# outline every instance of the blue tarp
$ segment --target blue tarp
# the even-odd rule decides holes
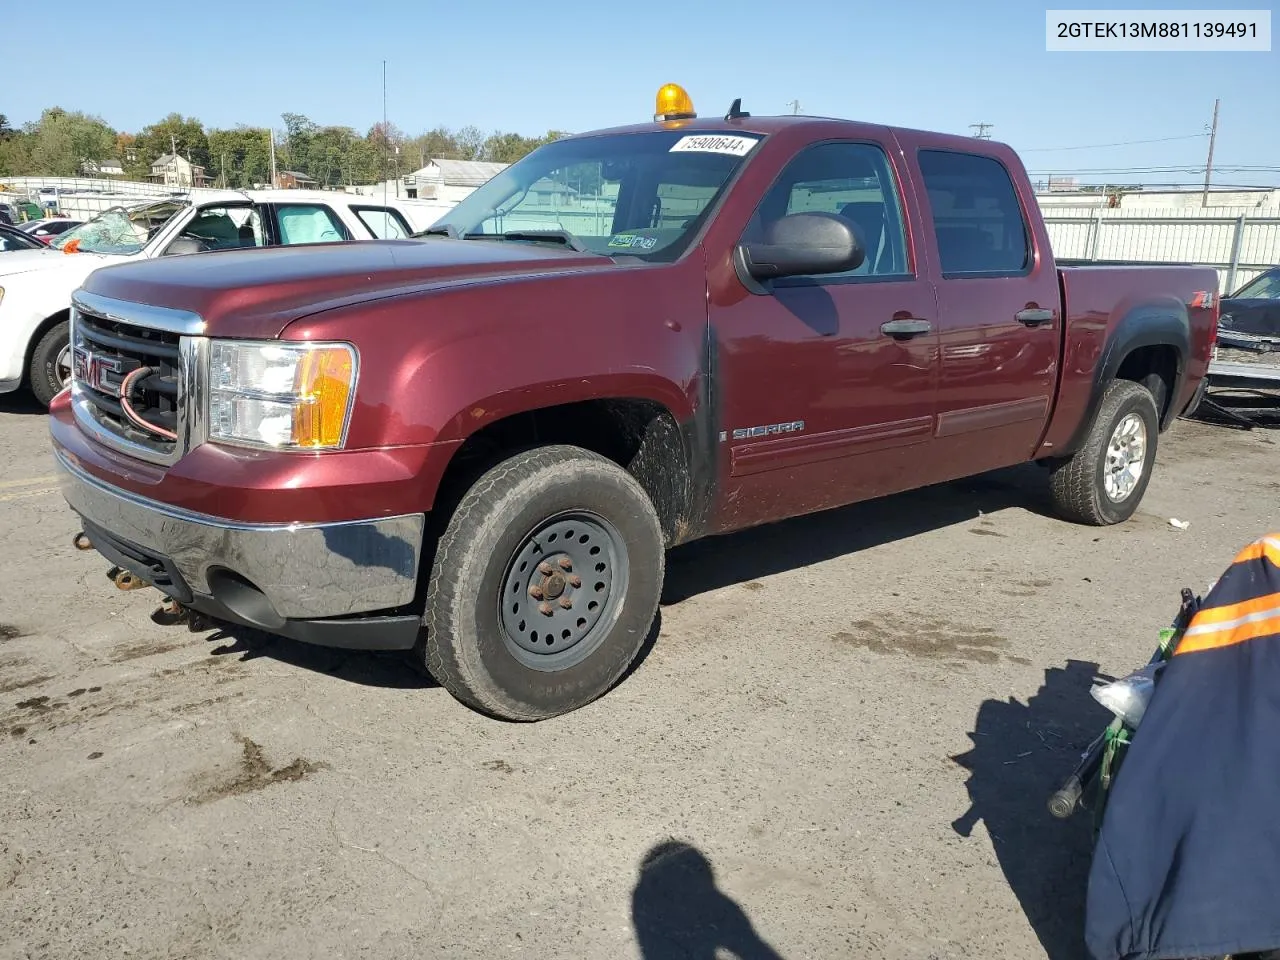
[[[1087,901],[1086,942],[1095,960],[1164,960],[1280,949],[1280,534],[1272,534],[1245,548],[1210,591],[1158,680],[1155,691],[1111,789],[1092,863]]]

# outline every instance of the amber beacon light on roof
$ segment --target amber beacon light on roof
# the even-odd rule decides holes
[[[690,96],[679,84],[667,83],[662,86],[657,93],[654,120],[659,122],[663,121],[693,119],[697,116]]]

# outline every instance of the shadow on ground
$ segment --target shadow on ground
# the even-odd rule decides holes
[[[1046,668],[1043,686],[1024,706],[1014,699],[986,701],[981,705],[971,737],[975,746],[968,752],[951,758],[971,773],[967,785],[972,806],[951,825],[961,836],[970,837],[979,819],[983,822],[1004,875],[1050,960],[1085,960],[1087,956],[1083,939],[1087,881],[1093,846],[1091,811],[1081,811],[1068,821],[1055,820],[1047,811],[1048,797],[1070,775],[1081,753],[1112,718],[1088,693],[1099,668],[1097,664],[1072,660],[1063,668]]]
[[[0,394],[0,414],[14,414],[37,415],[45,414],[47,412],[25,388],[10,393]]]
[[[1028,464],[965,479],[691,543],[674,549],[669,556],[662,603],[670,605],[709,591],[814,564],[937,529],[974,520],[980,516],[1016,506],[1047,516],[1051,511],[1046,472],[1040,467]]]
[[[777,951],[759,935],[739,904],[718,888],[712,866],[704,854],[689,844],[673,840],[654,846],[643,859],[632,895],[632,919],[642,960],[717,960],[723,949],[739,960],[782,960]]]

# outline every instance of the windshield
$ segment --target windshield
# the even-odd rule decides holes
[[[185,201],[168,200],[127,210],[123,207],[112,207],[91,220],[62,234],[50,244],[53,248],[74,252],[125,255],[135,254],[142,250],[153,236],[180,210],[188,205]]]
[[[1233,295],[1232,299],[1280,299],[1280,271],[1271,271],[1261,275],[1246,285]]]
[[[554,141],[525,156],[469,195],[429,229],[458,237],[565,243],[575,248],[606,255],[632,255],[652,260],[674,260],[687,247],[726,185],[762,137],[756,134],[687,134],[675,130],[649,133],[607,135]]]

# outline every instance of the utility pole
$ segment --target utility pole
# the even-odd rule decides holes
[[[1218,127],[1219,99],[1215,99],[1206,166],[1204,189],[1202,200],[1202,208],[1207,207],[1210,184],[1217,127]]]
[[[384,161],[382,171],[384,191],[384,204],[386,203],[387,197],[387,191],[386,178],[388,163],[388,150],[389,140],[387,122],[386,68],[386,62],[385,58],[382,63],[383,126],[382,132],[384,143]]]
[[[792,112],[794,116],[800,113],[801,107],[800,102],[796,99],[788,102],[786,105],[792,107]]]
[[[994,126],[993,124],[986,122],[969,124],[970,129],[975,129],[977,132],[973,136],[978,139],[991,139],[990,135],[987,131]]]

